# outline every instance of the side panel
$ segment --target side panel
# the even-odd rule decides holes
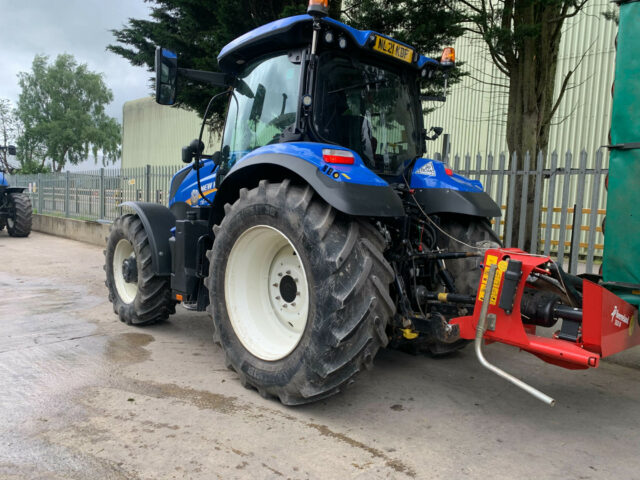
[[[0,186],[7,186],[9,185],[7,180],[6,180],[5,176],[3,172],[0,172]]]
[[[322,159],[322,148],[340,148],[333,145],[327,145],[302,142],[272,145],[255,150],[238,161],[225,177],[220,187],[221,192],[228,188],[236,189],[254,168],[284,168],[303,179],[328,203],[338,210],[346,214],[358,216],[399,217],[404,215],[402,201],[387,183],[368,169],[356,154],[355,165],[327,165]]]
[[[183,202],[190,206],[203,205],[208,205],[207,201],[201,197],[198,190],[197,173],[192,164],[186,167],[175,174],[171,182],[169,206],[171,207],[176,203]],[[210,159],[201,161],[200,174],[200,181],[202,192],[206,198],[213,202],[216,191],[215,184],[217,173],[217,167]]]
[[[125,202],[120,206],[126,206],[132,208],[140,218],[148,235],[150,245],[152,252],[152,262],[154,274],[163,276],[171,274],[171,258],[169,242],[171,228],[175,228],[175,218],[172,212],[167,208],[161,205],[141,202]]]

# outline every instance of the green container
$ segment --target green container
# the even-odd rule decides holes
[[[626,149],[612,149],[610,159],[605,240],[604,244],[603,281],[617,283],[615,290],[619,294],[626,290],[625,298],[638,305],[640,298],[636,293],[640,293],[640,147]],[[615,78],[611,127],[611,140],[613,146],[636,143],[640,144],[640,1],[620,2],[620,19],[617,43]]]

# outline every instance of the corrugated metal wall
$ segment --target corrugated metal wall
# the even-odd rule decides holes
[[[158,105],[152,97],[146,97],[124,103],[123,111],[122,168],[130,168],[148,165],[176,165],[181,163],[181,148],[189,143],[199,135],[201,120],[197,113],[184,109]],[[217,138],[213,137],[202,139],[208,147],[206,151],[210,150]]]
[[[611,3],[607,0],[592,0],[578,16],[565,20],[561,43],[556,84],[557,93],[566,72],[573,68],[587,50],[585,58],[572,78],[569,89],[555,116],[550,133],[549,150],[578,152],[584,148],[592,155],[601,145],[606,145],[610,123],[611,101],[610,91],[614,73],[615,57],[614,39],[617,31],[615,23],[602,17],[601,12],[610,9]],[[464,68],[471,74],[453,88],[445,104],[431,102],[427,106],[437,107],[436,111],[426,117],[426,126],[443,126],[445,133],[451,133],[452,152],[461,154],[482,152],[483,153],[506,151],[505,130],[507,99],[507,90],[490,83],[507,85],[504,75],[497,70],[489,58],[483,41],[477,36],[470,34],[459,39],[455,46],[457,60],[465,62]],[[433,152],[441,151],[441,143],[428,145]]]

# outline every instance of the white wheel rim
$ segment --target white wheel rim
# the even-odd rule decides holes
[[[114,251],[113,260],[113,271],[116,289],[120,297],[124,303],[129,304],[133,302],[136,296],[138,289],[137,281],[134,283],[129,283],[125,281],[123,270],[123,261],[129,258],[135,258],[135,253],[132,244],[126,239],[121,239],[117,244]]]
[[[7,218],[6,220],[7,226],[9,229],[13,229],[14,225],[14,220],[11,218]]]
[[[253,355],[265,361],[274,361],[284,358],[294,350],[302,337],[307,323],[309,306],[309,289],[305,271],[297,251],[289,239],[280,231],[270,226],[260,225],[246,230],[236,241],[229,256],[225,273],[225,300],[230,321],[236,335],[245,348]]]

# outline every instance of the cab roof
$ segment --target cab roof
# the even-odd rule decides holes
[[[232,41],[223,48],[217,58],[222,71],[228,73],[236,73],[241,70],[244,64],[253,59],[269,53],[293,48],[307,44],[311,41],[313,20],[312,16],[305,14],[282,19],[266,24],[248,32]],[[350,40],[352,45],[364,50],[371,51],[369,40],[374,35],[379,35],[416,51],[413,47],[386,36],[370,30],[359,30],[328,17],[319,19],[324,29],[331,29],[337,33],[341,32]],[[420,69],[428,63],[439,64],[436,60],[416,53],[418,59],[410,65],[416,69]]]

